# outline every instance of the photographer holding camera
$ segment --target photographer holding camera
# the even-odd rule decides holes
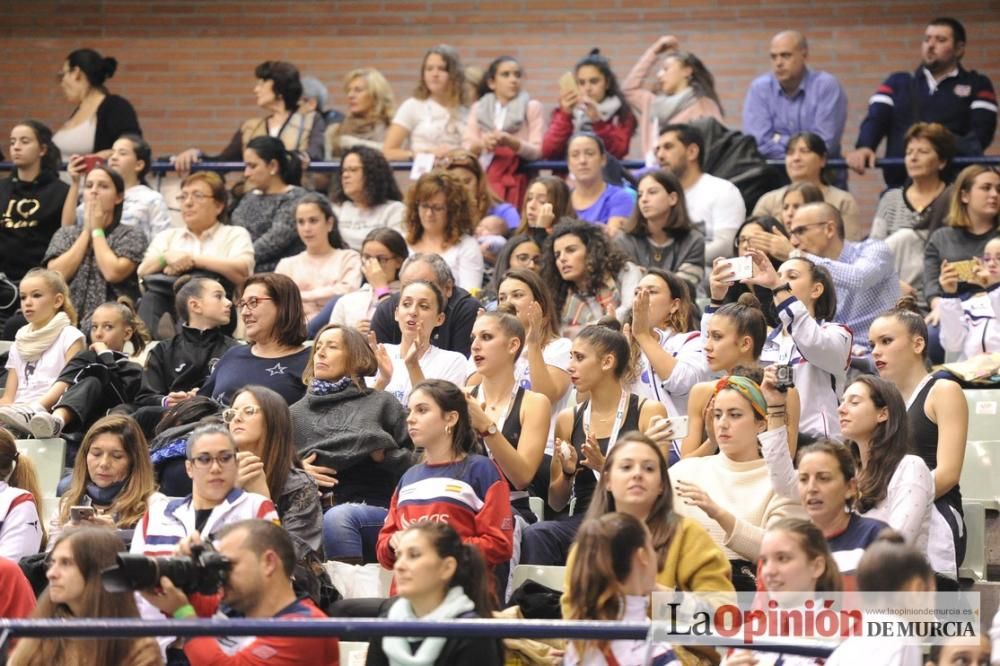
[[[223,619],[230,610],[245,618],[289,620],[326,617],[309,599],[297,599],[290,579],[295,563],[294,545],[284,529],[267,520],[244,520],[224,526],[216,535],[215,549],[228,563],[228,572],[224,577],[220,595],[193,594],[190,599],[166,575],[159,580],[161,590],[140,592],[143,597],[162,612],[178,619],[217,617]],[[337,665],[339,657],[338,640],[334,637],[206,637],[188,639],[183,648],[191,666],[253,665],[265,663],[277,666],[312,665]],[[206,551],[198,534],[194,533],[179,543],[176,555],[190,557]]]

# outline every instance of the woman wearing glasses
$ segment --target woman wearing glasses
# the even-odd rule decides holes
[[[274,391],[263,386],[249,385],[236,393],[230,408],[223,411],[222,415],[238,448],[236,486],[246,491],[267,497],[274,503],[283,528],[287,531],[295,548],[296,562],[296,578],[301,578],[311,597],[318,598],[318,587],[310,563],[320,564],[324,559],[322,554],[323,514],[318,500],[319,490],[312,476],[306,472],[295,448],[294,436],[288,404]]]
[[[239,468],[236,443],[225,424],[211,423],[198,427],[192,431],[185,444],[185,469],[191,480],[191,494],[182,498],[165,498],[151,504],[137,525],[129,552],[154,557],[173,556],[177,545],[186,537],[195,532],[208,537],[225,525],[248,519],[261,519],[280,523],[273,501],[262,495],[238,488]],[[163,613],[137,594],[136,599],[143,618],[163,620]],[[173,641],[172,637],[160,637],[161,646],[165,647]]]
[[[229,293],[241,287],[255,266],[254,248],[249,232],[241,227],[225,224],[221,221],[227,202],[225,185],[219,174],[204,171],[190,174],[181,182],[181,192],[177,198],[184,222],[184,227],[173,227],[157,234],[152,240],[137,271],[146,289],[139,306],[139,313],[149,329],[155,333],[162,315],[173,310],[174,297],[172,285],[180,275],[191,273],[212,275],[218,277]]]
[[[224,404],[229,404],[239,389],[251,384],[258,384],[274,390],[290,405],[300,399],[304,393],[302,374],[309,358],[309,349],[303,343],[306,337],[303,308],[299,289],[289,277],[273,273],[262,273],[250,277],[247,281],[241,297],[235,303],[238,315],[244,323],[246,337],[250,344],[233,346],[221,358],[200,392]]]
[[[470,199],[464,187],[456,177],[444,171],[437,170],[423,175],[407,193],[406,239],[411,252],[432,253],[441,256],[448,265],[455,277],[457,286],[467,290],[482,288],[485,265],[479,245],[473,235],[473,212]]]

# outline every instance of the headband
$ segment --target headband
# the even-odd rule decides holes
[[[749,401],[753,409],[760,417],[765,418],[766,416],[767,403],[757,383],[747,377],[729,375],[719,380],[716,384],[714,394],[716,395],[722,390],[727,389],[731,389],[736,391]]]

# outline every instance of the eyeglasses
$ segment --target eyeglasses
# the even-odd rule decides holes
[[[236,451],[227,451],[215,456],[205,453],[194,456],[189,458],[194,467],[203,470],[210,469],[214,463],[218,463],[221,468],[227,467],[235,462],[236,458]]]
[[[747,246],[751,244],[752,238],[751,236],[745,236],[737,238],[737,247]]]
[[[242,415],[245,419],[251,417],[261,412],[262,408],[258,406],[250,405],[246,405],[241,408],[228,408],[222,412],[222,418],[226,423],[230,423],[235,420],[238,415]]]
[[[240,300],[235,303],[235,306],[239,311],[245,307],[252,311],[256,309],[261,301],[273,301],[274,299],[267,297],[261,297],[253,296],[249,298]]]
[[[513,257],[518,263],[525,264],[530,263],[534,265],[541,265],[542,259],[540,255],[518,254]]]
[[[789,233],[794,236],[799,237],[803,236],[808,228],[821,225],[824,225],[828,223],[828,221],[823,221],[807,224],[805,224],[795,228],[789,229]]]
[[[389,256],[369,255],[363,254],[362,257],[363,262],[367,262],[371,260],[374,260],[381,264],[385,264],[392,261],[393,257]]]
[[[979,258],[985,264],[991,263],[995,264],[1000,265],[1000,255],[992,255],[986,254]]]
[[[447,212],[447,206],[443,205],[435,205],[422,203],[418,205],[418,209],[422,212],[437,214],[441,214]]]
[[[188,201],[189,199],[197,203],[200,203],[205,200],[213,197],[200,192],[192,192],[190,193],[181,193],[176,196],[176,201],[182,204]]]

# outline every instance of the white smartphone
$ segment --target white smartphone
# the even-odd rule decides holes
[[[674,439],[683,439],[688,435],[689,427],[689,417],[685,416],[680,416],[678,417],[671,417],[667,419],[672,431],[672,435]]]
[[[736,282],[753,277],[753,259],[749,256],[742,256],[729,259],[728,263],[734,274],[730,280]]]

